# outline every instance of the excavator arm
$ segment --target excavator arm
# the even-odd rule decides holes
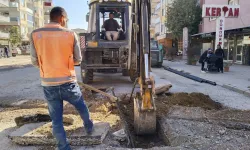
[[[150,28],[151,0],[134,0],[133,5],[134,16],[133,23],[133,27],[137,29],[132,29],[136,36],[134,38],[136,41],[137,61],[137,71],[139,78],[138,82],[140,86],[140,92],[136,94],[134,101],[134,126],[135,130],[138,135],[143,134],[150,134],[155,133],[156,129],[156,109],[153,96],[155,92],[154,84],[155,84],[154,78],[150,74],[151,67],[150,54]]]

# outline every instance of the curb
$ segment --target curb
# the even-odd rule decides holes
[[[250,97],[250,92],[242,90],[234,86],[223,84],[222,87],[232,91],[237,92],[237,93],[242,94],[248,97]]]

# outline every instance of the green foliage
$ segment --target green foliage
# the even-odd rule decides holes
[[[189,34],[193,34],[198,33],[199,26],[200,22],[202,19],[202,10],[198,4],[197,5],[197,0],[174,0],[172,6],[168,7],[167,10],[167,17],[166,26],[171,33],[172,31],[173,36],[176,38],[181,37],[183,32],[183,28],[187,26],[189,30]]]
[[[12,26],[10,30],[9,29],[10,36],[9,41],[11,45],[12,46],[16,46],[21,43],[21,39],[22,39],[19,27],[17,26]]]

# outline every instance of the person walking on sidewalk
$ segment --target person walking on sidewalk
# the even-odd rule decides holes
[[[224,51],[218,43],[217,48],[215,52],[215,54],[218,58],[217,64],[218,68],[218,72],[220,72],[220,70],[223,74],[223,64],[224,66],[223,61],[224,55],[225,57]]]
[[[5,56],[8,58],[9,58],[8,51],[9,53],[7,46],[4,47]]]
[[[42,84],[45,97],[47,101],[48,105],[49,114],[51,118],[52,122],[53,134],[56,139],[58,148],[60,150],[71,150],[70,146],[66,138],[66,133],[63,126],[63,100],[65,100],[72,104],[77,110],[81,117],[84,122],[84,126],[87,133],[91,134],[93,130],[93,123],[90,119],[89,111],[85,103],[79,86],[76,81],[76,73],[73,65],[78,65],[82,60],[81,53],[77,36],[74,32],[70,30],[65,28],[67,21],[67,14],[63,7],[54,7],[50,13],[50,23],[46,25],[42,28],[34,30],[31,34],[31,56],[32,64],[40,69],[41,84]]]

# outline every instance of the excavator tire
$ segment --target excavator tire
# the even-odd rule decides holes
[[[156,131],[156,111],[154,110],[142,110],[140,109],[141,104],[141,100],[135,99],[134,100],[134,125],[135,133],[138,135],[145,135],[154,134]]]
[[[94,74],[93,75],[93,70],[91,69],[87,69],[85,70],[81,69],[81,74],[82,82],[86,84],[93,82]]]

